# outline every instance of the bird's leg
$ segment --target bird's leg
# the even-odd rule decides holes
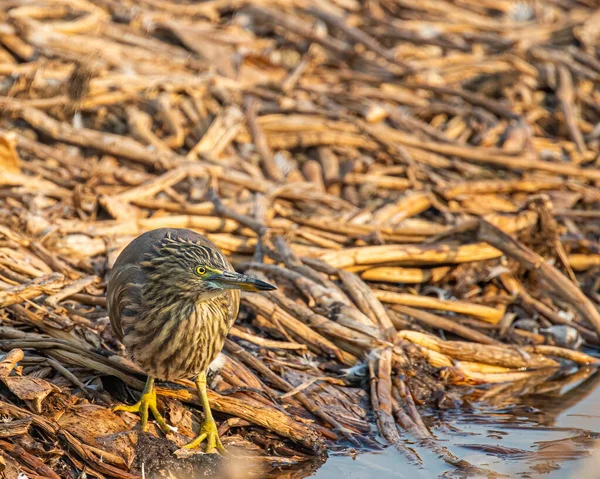
[[[217,425],[212,415],[208,400],[206,385],[206,374],[203,372],[198,375],[195,381],[199,397],[203,407],[205,418],[201,426],[200,434],[192,441],[183,447],[188,448],[194,448],[201,444],[205,439],[207,443],[206,448],[206,453],[214,452],[215,448],[220,454],[226,454],[226,451],[221,442],[218,435]]]
[[[139,401],[134,405],[130,406],[126,405],[119,405],[113,408],[113,411],[125,411],[135,413],[139,413],[141,418],[141,425],[142,431],[146,431],[148,419],[148,410],[152,413],[156,421],[165,434],[171,433],[171,429],[157,409],[156,391],[154,387],[154,378],[148,377],[146,384]]]

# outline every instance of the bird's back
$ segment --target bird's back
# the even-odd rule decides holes
[[[111,272],[107,289],[107,303],[110,321],[114,331],[124,344],[133,361],[150,375],[162,379],[178,379],[192,376],[206,369],[222,348],[225,337],[238,314],[240,295],[238,290],[230,290],[208,301],[195,304],[188,304],[164,308],[160,314],[150,307],[151,299],[144,294],[144,286],[151,280],[141,264],[158,251],[165,240],[176,239],[197,244],[209,249],[212,254],[217,254],[230,272],[234,269],[214,243],[198,233],[185,229],[163,228],[144,233],[132,241],[119,256]]]

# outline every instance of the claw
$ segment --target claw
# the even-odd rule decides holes
[[[191,442],[184,446],[184,448],[189,449],[196,448],[203,442],[206,440],[206,444],[205,453],[212,453],[217,452],[222,455],[227,456],[228,454],[220,440],[216,423],[213,418],[208,401],[206,390],[206,381],[205,374],[203,373],[198,376],[196,383],[199,396],[203,406],[205,414],[205,419],[201,427],[199,435]]]
[[[141,420],[141,429],[145,432],[147,428],[148,418],[148,411],[151,412],[162,431],[166,434],[170,433],[171,429],[165,420],[159,412],[157,408],[156,392],[154,388],[154,380],[149,377],[145,388],[139,401],[134,405],[117,405],[112,410],[113,412],[120,411],[125,411],[133,413],[139,413]]]
[[[205,453],[212,453],[217,452],[223,455],[227,455],[227,451],[222,444],[218,435],[217,425],[212,417],[210,420],[205,420],[201,427],[200,434],[192,441],[184,446],[183,447],[187,449],[197,448],[202,442],[206,441]]]

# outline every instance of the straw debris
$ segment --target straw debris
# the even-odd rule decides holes
[[[296,465],[304,476],[315,469],[330,446],[342,442],[360,452],[391,444],[413,464],[423,465],[421,448],[431,448],[439,459],[465,473],[492,474],[457,457],[436,441],[434,427],[422,418],[423,408],[460,407],[464,400],[500,403],[528,394],[556,394],[562,386],[581,383],[599,362],[590,348],[600,346],[600,170],[598,16],[590,2],[540,2],[519,11],[512,2],[390,1],[233,2],[10,0],[0,13],[0,311],[0,463],[0,474],[35,478],[110,477],[189,477],[196,473],[229,471],[233,476]],[[141,435],[134,415],[110,412],[112,404],[130,401],[143,389],[145,376],[125,355],[108,323],[105,295],[107,274],[122,249],[141,232],[160,227],[191,228],[206,235],[228,254],[236,269],[264,277],[280,289],[261,295],[243,295],[240,317],[227,342],[222,362],[210,372],[210,402],[232,458],[222,460],[178,451],[198,430],[202,413],[191,381],[159,384],[159,406],[175,429],[166,438],[155,428]]]

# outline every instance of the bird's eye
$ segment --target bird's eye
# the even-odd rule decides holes
[[[205,267],[201,266],[199,266],[196,268],[196,272],[198,275],[202,275],[206,274],[207,271]]]

